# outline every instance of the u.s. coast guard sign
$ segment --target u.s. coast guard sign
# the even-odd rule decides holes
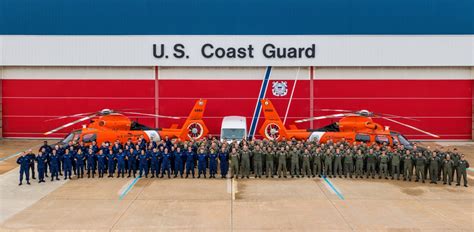
[[[277,97],[286,96],[288,92],[288,86],[286,81],[280,81],[282,82],[276,81],[275,80],[272,84],[272,92],[274,96],[279,96]]]

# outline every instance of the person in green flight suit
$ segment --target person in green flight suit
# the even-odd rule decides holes
[[[308,149],[305,149],[303,154],[302,157],[303,162],[302,165],[302,175],[304,178],[305,174],[308,178],[310,178],[312,174],[311,172],[310,163],[311,155]]]
[[[384,150],[379,157],[379,179],[384,178],[384,179],[388,179],[388,170],[389,156],[387,155],[385,150]]]
[[[260,146],[256,144],[255,148],[252,153],[253,153],[253,157],[254,169],[255,178],[261,178],[262,172],[262,161],[263,151],[262,151]]]
[[[367,171],[366,176],[368,179],[370,174],[374,180],[375,176],[375,171],[376,157],[374,153],[373,149],[370,149],[368,154],[366,155],[367,163]]]
[[[248,147],[249,146],[244,145],[243,149],[240,153],[241,161],[241,171],[240,169],[241,174],[241,178],[247,177],[248,178],[249,178],[250,172],[250,162],[251,152]]]
[[[292,152],[291,150],[289,154],[291,159],[291,164],[290,169],[291,177],[294,178],[295,176],[299,178],[300,172],[299,174],[300,169],[299,164],[299,152],[297,148],[298,147],[293,147]]]

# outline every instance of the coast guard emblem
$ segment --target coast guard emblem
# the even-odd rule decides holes
[[[275,80],[272,84],[272,92],[274,96],[286,96],[288,91],[287,88],[288,86],[286,81],[280,81],[282,82],[276,81]]]

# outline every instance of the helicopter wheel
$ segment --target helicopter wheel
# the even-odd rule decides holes
[[[265,128],[265,135],[268,139],[273,140],[275,140],[279,138],[280,137],[280,133],[279,132],[280,128],[277,124],[273,123],[269,123]]]
[[[198,138],[202,137],[203,133],[204,130],[202,125],[199,123],[195,122],[190,124],[189,124],[187,128],[188,130],[188,137],[191,139],[200,139]]]

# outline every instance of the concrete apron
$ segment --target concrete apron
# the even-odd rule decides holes
[[[18,186],[19,180],[19,167],[18,167],[4,174],[0,175],[0,224],[4,222],[5,220],[29,207],[37,202],[69,181],[62,179],[59,181],[50,182],[48,177],[45,178],[47,182],[39,184],[38,181],[38,176],[36,175],[37,180],[31,179],[30,180],[31,185],[27,185],[24,178],[22,186]]]

